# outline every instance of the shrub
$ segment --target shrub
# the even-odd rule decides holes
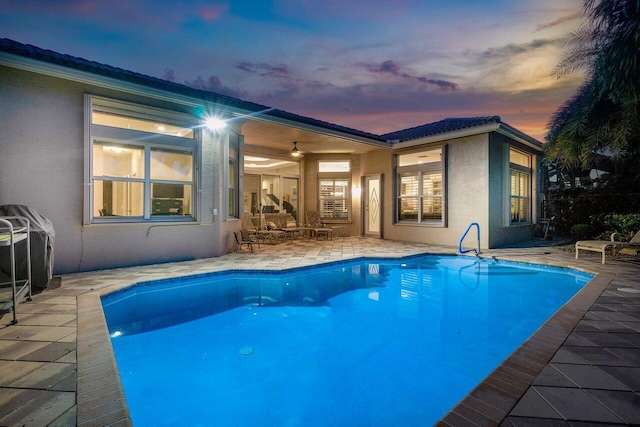
[[[571,238],[575,240],[582,240],[591,238],[593,234],[593,227],[589,224],[576,224],[571,227],[570,232]]]
[[[631,234],[640,230],[640,214],[636,213],[630,214],[609,214],[604,216],[602,223],[605,229],[618,232],[624,234]]]
[[[571,226],[575,224],[591,224],[594,228],[595,233],[621,227],[620,223],[610,223],[605,226],[605,217],[622,214],[636,216],[640,211],[640,193],[621,193],[602,188],[593,189],[571,188],[573,189],[554,190],[548,194],[549,217],[555,217],[555,230],[556,234],[565,236],[570,235]],[[636,222],[635,226],[629,224],[630,228],[640,229],[640,223]]]

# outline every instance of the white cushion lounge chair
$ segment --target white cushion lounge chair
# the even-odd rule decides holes
[[[611,240],[607,241],[603,240],[585,240],[576,242],[575,247],[576,254],[574,258],[578,259],[579,254],[579,250],[583,250],[595,252],[600,252],[602,255],[602,264],[605,264],[606,252],[610,249],[612,253],[612,257],[614,257],[616,248],[621,248],[627,246],[640,246],[640,231],[628,242],[615,241],[615,236],[619,233],[613,233],[611,236]]]
[[[625,261],[630,260],[638,260],[638,256],[640,255],[640,231],[638,231],[629,242],[621,242],[622,246],[615,255],[615,260],[621,260]]]

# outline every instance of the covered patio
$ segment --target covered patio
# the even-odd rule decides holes
[[[398,257],[421,253],[455,254],[455,247],[353,237],[320,241],[297,240],[277,245],[266,245],[252,253],[234,253],[215,258],[63,275],[61,288],[46,290],[34,296],[33,301],[18,306],[19,324],[10,326],[10,315],[0,317],[0,425],[131,425],[129,418],[98,296],[141,281],[232,269],[257,269],[276,270],[368,256]],[[534,241],[516,248],[483,251],[483,257],[568,267],[596,273],[597,277],[543,326],[518,350],[443,419],[443,425],[521,425],[546,422],[561,425],[576,421],[615,425],[640,424],[640,284],[637,265],[615,261],[602,266],[595,255],[574,260],[573,254],[545,246],[546,242]]]

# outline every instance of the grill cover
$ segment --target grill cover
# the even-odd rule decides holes
[[[46,288],[53,274],[53,250],[55,234],[52,222],[45,218],[30,207],[21,205],[0,205],[0,216],[22,216],[28,218],[30,222],[31,256],[32,276],[32,287],[42,289]],[[26,262],[22,246],[16,246],[17,277],[22,278],[26,278]],[[0,257],[0,270],[6,275],[10,275],[10,262],[8,254],[8,248],[2,248],[3,253]],[[21,241],[18,245],[22,245]]]

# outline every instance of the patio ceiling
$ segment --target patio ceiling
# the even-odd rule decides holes
[[[259,120],[247,119],[243,124],[240,131],[245,138],[246,152],[260,152],[278,155],[290,155],[294,141],[297,141],[297,146],[302,154],[323,154],[336,153],[361,154],[386,147],[384,143],[357,141],[348,137],[334,134],[327,130],[322,129],[315,131],[287,125]]]

